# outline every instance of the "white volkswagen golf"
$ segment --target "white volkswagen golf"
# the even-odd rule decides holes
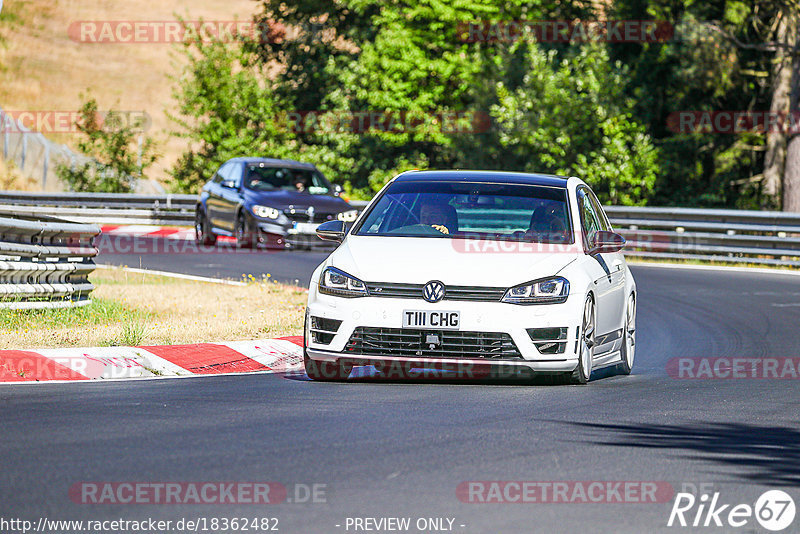
[[[635,350],[636,285],[621,252],[626,240],[614,232],[593,191],[580,178],[506,172],[470,171],[409,171],[394,178],[374,198],[350,229],[341,221],[324,222],[317,230],[319,237],[342,243],[315,271],[310,284],[305,327],[305,365],[308,376],[319,380],[346,379],[354,366],[372,365],[385,373],[402,372],[396,376],[424,376],[420,370],[431,369],[464,377],[560,374],[579,384],[587,383],[594,369],[616,365],[621,373],[630,374]]]

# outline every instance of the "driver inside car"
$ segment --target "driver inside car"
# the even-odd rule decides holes
[[[564,222],[564,212],[562,204],[555,202],[551,202],[536,208],[531,216],[530,227],[525,236],[529,238],[534,238],[539,241],[554,242],[564,242],[568,239],[566,235],[566,226]]]
[[[304,192],[307,188],[307,182],[304,176],[300,173],[296,173],[294,177],[293,184],[295,188],[298,192]]]
[[[419,220],[421,224],[430,226],[444,234],[450,234],[456,232],[458,228],[457,214],[455,210],[452,206],[445,204],[423,203],[420,208],[420,215]]]

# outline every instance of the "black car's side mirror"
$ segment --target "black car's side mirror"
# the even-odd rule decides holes
[[[226,180],[221,182],[221,186],[224,188],[231,189],[236,189],[237,187],[235,181],[231,180]]]
[[[611,253],[618,252],[624,248],[626,244],[625,238],[619,234],[609,231],[597,231],[593,239],[591,245],[591,253]]]
[[[344,240],[347,230],[344,222],[337,220],[325,222],[319,225],[316,230],[317,235],[321,240],[332,241],[340,243]]]
[[[339,196],[342,194],[343,190],[343,188],[338,184],[334,184],[333,188],[333,192],[335,196]]]

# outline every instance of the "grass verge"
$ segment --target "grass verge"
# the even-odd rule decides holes
[[[307,292],[303,289],[264,281],[253,281],[244,286],[233,286],[128,272],[122,269],[100,269],[90,277],[96,287],[90,305],[81,308],[53,310],[0,311],[0,349],[20,349],[95,346],[181,344],[268,338],[301,334]]]

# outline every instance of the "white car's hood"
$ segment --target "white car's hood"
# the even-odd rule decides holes
[[[327,265],[336,267],[366,282],[416,283],[423,284],[432,280],[439,280],[448,285],[462,285],[508,287],[539,278],[558,274],[564,267],[576,259],[579,253],[576,245],[557,245],[547,246],[545,251],[538,250],[538,245],[505,241],[464,240],[460,239],[367,236],[349,235],[346,240],[327,260]]]

